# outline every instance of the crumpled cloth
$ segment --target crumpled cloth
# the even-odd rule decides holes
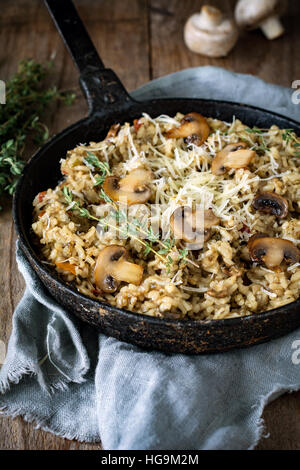
[[[285,392],[300,389],[300,365],[291,359],[300,338],[300,330],[268,343],[246,349],[211,355],[190,356],[149,352],[100,334],[68,313],[51,298],[29,265],[19,247],[17,253],[18,266],[26,282],[26,291],[13,316],[13,327],[5,362],[0,373],[0,408],[4,414],[11,416],[23,416],[25,420],[34,422],[36,426],[66,438],[89,442],[100,441],[105,449],[184,450],[215,449],[252,449],[263,434],[262,412],[266,404]],[[257,105],[299,120],[299,107],[291,102],[291,90],[268,84],[252,76],[235,74],[216,67],[199,67],[176,73],[150,82],[132,94],[137,100],[152,97],[200,97],[229,100]]]

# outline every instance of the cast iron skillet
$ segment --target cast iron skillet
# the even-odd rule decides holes
[[[33,268],[52,296],[67,309],[86,322],[98,328],[106,334],[147,349],[155,349],[167,352],[196,353],[221,352],[237,347],[244,347],[269,340],[287,333],[300,325],[300,300],[268,312],[240,318],[210,321],[182,321],[154,318],[119,309],[106,303],[91,299],[60,280],[59,276],[41,263],[36,246],[33,242],[31,230],[32,216],[32,201],[37,193],[51,187],[55,187],[61,177],[59,160],[71,149],[80,143],[103,140],[112,123],[130,121],[141,116],[142,112],[148,113],[153,117],[163,114],[174,115],[179,111],[185,113],[193,111],[222,120],[231,121],[233,114],[247,125],[267,128],[274,124],[282,128],[293,128],[300,135],[300,124],[282,116],[257,108],[228,102],[197,99],[165,99],[137,102],[130,97],[112,70],[105,68],[96,51],[71,1],[67,0],[47,0],[46,3],[59,30],[80,71],[80,82],[89,105],[89,116],[73,125],[57,135],[34,155],[26,167],[16,190],[14,201],[14,219],[21,246]]]

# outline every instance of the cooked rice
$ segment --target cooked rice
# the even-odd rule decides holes
[[[300,158],[296,156],[292,140],[286,138],[283,130],[274,125],[262,134],[251,132],[238,120],[228,123],[208,118],[211,134],[202,146],[187,145],[183,139],[166,139],[165,133],[179,123],[183,116],[180,112],[173,118],[164,115],[154,119],[144,113],[136,126],[124,123],[116,136],[104,141],[80,145],[68,152],[66,158],[61,161],[61,170],[65,180],[56,187],[36,196],[34,203],[34,222],[32,227],[40,242],[42,256],[47,264],[51,263],[65,282],[74,284],[81,293],[132,311],[158,317],[205,319],[222,319],[262,312],[296,301],[300,292],[300,265],[283,262],[280,268],[275,270],[267,269],[264,264],[258,265],[250,261],[247,242],[252,233],[260,232],[289,240],[299,247],[300,223]],[[213,234],[201,250],[189,252],[188,257],[193,263],[180,259],[180,240],[176,242],[168,254],[173,261],[169,267],[157,256],[152,253],[144,254],[144,246],[131,236],[120,240],[111,229],[101,233],[92,222],[79,216],[71,203],[66,202],[62,187],[66,187],[72,192],[74,200],[78,201],[96,217],[103,217],[110,213],[112,207],[100,195],[101,184],[97,185],[99,170],[88,163],[86,159],[91,151],[100,161],[108,163],[112,174],[122,178],[136,168],[151,170],[154,175],[151,185],[153,198],[146,204],[149,208],[151,203],[161,204],[162,225],[168,229],[171,215],[177,206],[192,201],[214,211],[220,219],[219,225],[213,227]],[[124,245],[129,252],[131,261],[144,267],[143,280],[139,286],[122,283],[115,294],[106,294],[95,287],[94,272],[97,257],[104,247],[111,244]],[[247,169],[231,170],[224,175],[216,176],[209,170],[215,154],[229,143],[234,143],[244,140],[256,150],[256,156]],[[284,196],[289,202],[289,214],[284,220],[255,211],[252,206],[253,197],[261,190]],[[55,263],[65,263],[74,270],[74,274]],[[160,247],[154,243],[153,247],[158,251]]]

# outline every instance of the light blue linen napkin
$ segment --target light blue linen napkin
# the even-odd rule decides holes
[[[285,392],[300,389],[300,366],[296,347],[300,345],[300,330],[296,331],[285,337],[259,346],[215,355],[189,356],[148,352],[97,333],[90,327],[80,322],[70,315],[50,297],[29,265],[19,248],[17,254],[18,265],[26,283],[26,291],[13,316],[13,329],[5,362],[0,373],[0,407],[3,413],[10,416],[20,415],[43,429],[64,437],[84,441],[101,441],[105,449],[183,450],[214,449],[252,449],[263,434],[262,412],[266,404]],[[258,105],[299,120],[299,106],[292,104],[291,97],[292,90],[268,84],[252,76],[234,74],[214,66],[190,69],[155,80],[132,94],[138,99],[172,96],[216,98]]]

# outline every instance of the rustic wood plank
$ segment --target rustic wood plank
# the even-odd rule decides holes
[[[46,9],[40,0],[0,0],[1,15],[0,20],[0,44],[5,45],[0,51],[0,77],[5,80],[14,73],[20,60],[29,57],[42,62],[51,59],[55,62],[49,82],[57,85],[61,89],[76,89],[78,97],[72,108],[54,106],[45,118],[53,134],[59,131],[81,118],[87,113],[87,107],[78,86],[78,73],[62,42],[60,37],[52,22]],[[126,87],[130,90],[149,80],[148,18],[146,1],[130,0],[93,2],[92,0],[76,0],[76,5],[107,67],[111,67],[120,77]],[[15,243],[16,239],[11,218],[10,204],[9,202],[0,217],[0,272],[4,274],[0,276],[0,338],[7,344],[10,335],[12,313],[23,292],[24,282],[17,269],[15,258]],[[0,449],[101,449],[100,444],[90,445],[59,438],[49,433],[34,429],[34,425],[26,423],[20,418],[13,420],[1,416],[0,421]]]

